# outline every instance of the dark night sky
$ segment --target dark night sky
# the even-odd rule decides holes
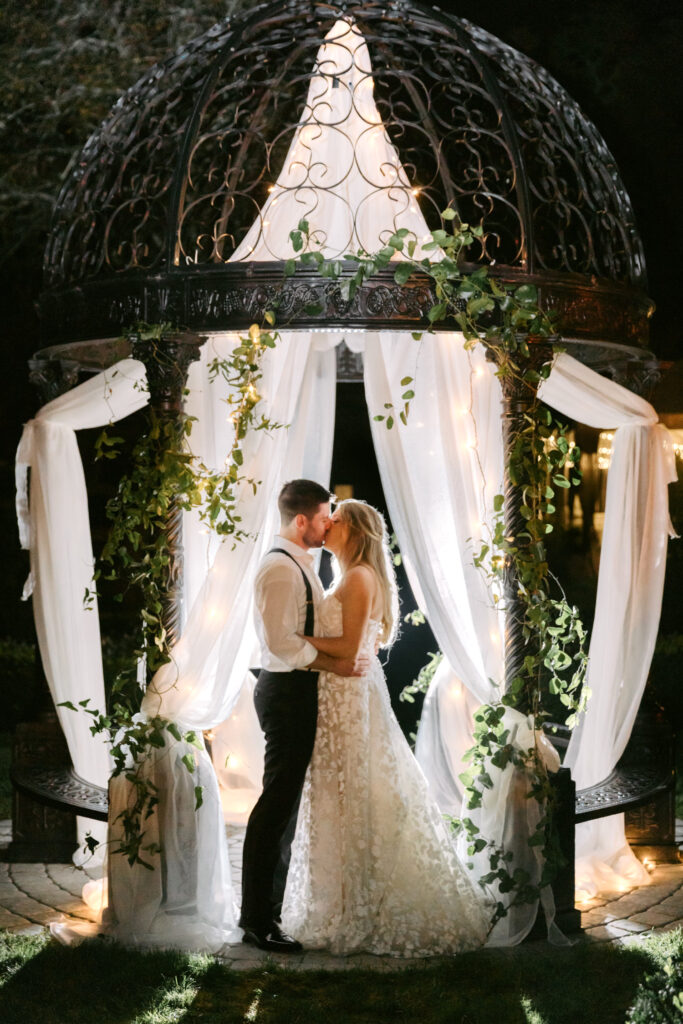
[[[658,306],[652,327],[652,348],[662,360],[683,358],[679,311],[682,223],[680,193],[680,145],[681,78],[679,70],[683,48],[683,7],[678,0],[575,0],[568,4],[534,0],[460,0],[456,3],[442,0],[441,7],[475,22],[543,64],[574,97],[605,138],[616,159],[632,201],[645,248],[650,294]],[[3,448],[0,454],[0,515],[7,544],[5,599],[0,605],[0,637],[15,632],[30,636],[29,608],[16,602],[28,564],[18,549],[13,514],[13,458],[22,423],[34,412],[38,401],[26,382],[26,360],[40,344],[33,305],[40,286],[38,252],[4,268],[2,281],[4,337]]]

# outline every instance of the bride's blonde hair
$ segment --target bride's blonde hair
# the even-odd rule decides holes
[[[379,640],[383,647],[391,646],[398,632],[398,593],[393,563],[390,555],[388,534],[383,516],[372,506],[361,500],[347,499],[334,506],[341,519],[348,526],[348,538],[344,553],[345,568],[361,564],[369,566],[374,572],[379,583],[382,597],[382,613]]]

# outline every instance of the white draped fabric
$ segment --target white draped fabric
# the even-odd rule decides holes
[[[402,408],[400,380],[407,374],[415,379],[415,393],[407,423],[388,430],[383,422],[373,422],[373,438],[389,513],[414,587],[445,657],[432,682],[418,730],[416,753],[443,812],[460,815],[463,789],[458,777],[466,767],[461,758],[472,743],[472,714],[481,703],[496,702],[502,695],[504,618],[482,571],[474,565],[473,558],[490,537],[494,496],[502,490],[503,466],[500,389],[493,364],[486,360],[482,346],[468,353],[461,334],[446,333],[426,336],[418,343],[409,335],[386,333],[368,339],[365,350],[365,383],[371,413],[391,402],[396,410]],[[527,843],[539,820],[539,805],[528,797],[524,775],[510,765],[502,772],[491,769],[494,786],[485,796],[481,810],[468,812],[484,836],[514,854],[514,866],[528,871],[530,878],[538,883],[544,866],[541,852]],[[505,715],[511,741],[524,753],[536,744],[546,764],[556,770],[560,761],[547,742],[535,737],[531,719],[509,709]],[[490,936],[490,944],[511,945],[521,941],[535,922],[537,903],[512,908]],[[469,859],[463,843],[461,855],[474,863],[477,876],[489,872],[488,853]],[[551,892],[546,890],[543,899],[549,926],[554,912]]]
[[[385,332],[365,348],[366,394],[370,411],[383,410],[386,402],[401,410],[402,377],[413,376],[415,394],[407,423],[388,430],[383,422],[373,422],[373,438],[387,505],[410,575],[445,659],[438,670],[438,685],[431,690],[439,727],[433,729],[434,719],[425,715],[418,734],[418,755],[446,812],[459,813],[463,787],[458,781],[462,756],[472,743],[471,714],[479,704],[497,699],[503,667],[503,621],[482,572],[473,565],[474,555],[489,538],[494,496],[502,489],[503,465],[500,427],[501,397],[493,365],[485,359],[481,347],[467,353],[462,334],[446,333],[427,336],[419,344],[410,335]],[[446,762],[454,770],[434,771],[437,762]]]
[[[238,500],[244,526],[250,536],[239,543],[220,545],[189,613],[183,635],[172,650],[172,661],[158,670],[143,699],[142,714],[166,717],[182,730],[209,730],[227,719],[238,698],[252,656],[251,593],[257,565],[275,533],[277,512],[272,498],[286,479],[302,475],[305,471],[329,474],[336,377],[334,351],[315,352],[311,335],[286,334],[276,348],[264,354],[260,411],[274,422],[292,425],[287,429],[250,432],[243,445],[244,464],[250,477],[261,482],[255,494],[248,480],[241,487]],[[154,872],[115,855],[109,858],[110,932],[123,941],[141,945],[166,945],[214,951],[238,936],[219,791],[208,754],[167,735],[167,747],[153,751],[142,767],[143,774],[160,788],[160,811],[151,818],[150,836],[163,850],[150,858]],[[115,820],[131,799],[131,789],[124,777],[118,777],[111,787],[110,838],[115,842],[121,831]],[[192,776],[181,758],[191,753],[198,765]],[[195,810],[195,784],[203,787],[203,804]]]
[[[563,414],[598,428],[617,428],[608,482],[607,503],[595,621],[590,650],[588,684],[594,695],[575,733],[566,759],[580,788],[599,782],[613,769],[628,739],[647,676],[660,614],[669,523],[667,485],[676,476],[670,439],[648,402],[595,373],[567,355],[559,355],[540,394],[544,401]],[[468,510],[459,493],[450,508],[442,480],[458,478],[451,458],[437,461],[437,452],[448,451],[442,435],[449,434],[450,452],[465,451],[469,440],[464,424],[434,400],[432,358],[396,347],[400,357],[392,363],[392,348],[385,346],[381,369],[373,368],[373,357],[368,347],[366,365],[384,387],[367,384],[370,408],[381,408],[385,400],[397,402],[400,376],[417,365],[416,390],[431,396],[432,407],[414,406],[408,425],[395,433],[375,428],[375,442],[387,500],[400,544],[415,569],[430,623],[446,656],[436,673],[425,702],[415,750],[444,812],[458,814],[463,790],[457,779],[464,766],[461,759],[471,740],[470,716],[486,695],[475,666],[477,640],[500,658],[488,678],[501,679],[500,633],[487,633],[487,617],[492,613],[492,596],[476,597],[476,588],[458,592],[453,580],[466,570],[457,561],[471,562],[471,548],[462,542],[449,548],[449,535],[468,536]],[[584,893],[641,883],[649,878],[625,843],[622,816],[580,826],[577,832],[577,882]],[[419,532],[447,540],[436,546],[452,619],[469,615],[478,623],[477,634],[469,633],[475,653],[467,663],[443,633],[449,618],[433,610],[440,595],[430,582],[429,545],[423,536],[413,540],[419,522]],[[477,382],[462,350],[448,354],[461,362],[461,376],[484,401],[487,364]],[[459,392],[441,366],[437,380],[448,379],[456,409]],[[492,428],[491,452],[502,452],[499,430]],[[491,458],[483,433],[479,434],[480,458]],[[436,469],[431,483],[421,469],[428,460]],[[496,493],[498,476],[488,473],[484,478],[493,484],[488,497]],[[420,481],[413,494],[412,482],[405,482],[408,468]],[[501,837],[503,831],[494,822],[484,834]],[[478,412],[478,429],[497,418],[494,410],[492,420]],[[457,643],[462,645],[469,632],[460,625]]]
[[[550,377],[541,385],[540,398],[557,411],[594,428],[615,430],[609,467],[596,607],[589,653],[587,684],[591,692],[589,704],[572,735],[565,762],[571,769],[578,789],[598,783],[612,771],[626,746],[642,696],[654,648],[661,610],[668,536],[674,534],[669,518],[667,485],[676,479],[675,460],[671,438],[650,404],[620,385],[605,379],[564,353],[556,357]],[[577,866],[576,871],[577,889],[587,894],[647,882],[648,875],[625,841],[623,814],[579,825],[576,834]]]
[[[361,249],[369,253],[378,252],[396,230],[405,227],[416,242],[415,259],[423,258],[421,244],[432,238],[397,152],[385,130],[373,96],[374,85],[368,47],[357,27],[341,19],[332,27],[319,50],[304,109],[278,179],[248,234],[230,260],[285,260],[293,256],[289,234],[302,218],[307,218],[314,246],[327,258],[336,258]],[[439,258],[432,250],[431,259]]]
[[[31,576],[24,595],[32,591],[36,631],[43,666],[76,773],[86,780],[106,788],[110,767],[104,736],[90,734],[90,717],[58,706],[63,701],[77,702],[90,697],[90,707],[104,711],[104,688],[97,597],[86,607],[84,603],[86,588],[93,591],[93,558],[85,480],[75,430],[98,427],[127,416],[147,402],[144,368],[136,360],[126,360],[43,406],[35,417],[25,425],[17,453],[17,508],[21,546],[30,548]],[[93,835],[104,834],[98,824],[79,818],[79,842],[89,830]],[[27,484],[29,466],[31,471],[29,503]]]

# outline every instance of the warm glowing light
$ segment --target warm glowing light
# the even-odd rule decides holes
[[[648,872],[648,873],[652,873],[655,869],[656,865],[656,862],[650,858],[644,858],[643,865]]]
[[[213,730],[208,730],[204,732],[205,739],[206,738],[210,743],[215,738],[215,734]]]
[[[474,372],[475,376],[479,377],[483,376],[485,371],[484,370],[481,366],[477,366]]]
[[[420,189],[418,188],[414,188],[410,191],[412,195],[417,197],[420,193]]]
[[[605,470],[609,469],[611,460],[612,444],[614,436],[614,432],[610,431],[604,431],[599,434],[597,451],[598,459],[598,468]]]
[[[275,186],[273,185],[269,185],[267,190],[270,194],[271,193],[274,191]]]
[[[235,755],[231,754],[226,757],[225,765],[229,768],[233,768],[237,767],[240,763],[240,759]]]

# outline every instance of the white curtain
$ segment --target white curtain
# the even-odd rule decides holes
[[[59,706],[60,702],[90,699],[90,707],[104,711],[104,688],[97,598],[93,598],[88,608],[84,604],[86,588],[93,591],[93,558],[85,481],[75,430],[98,427],[127,416],[147,402],[145,373],[141,363],[129,358],[43,406],[35,417],[25,425],[17,452],[17,510],[21,545],[30,549],[31,575],[23,596],[28,597],[32,591],[36,630],[42,663],[76,773],[88,781],[106,788],[110,767],[104,736],[90,734],[90,717]],[[79,818],[79,843],[87,830],[97,837],[104,837],[104,825]],[[27,480],[29,466],[31,471],[29,500]]]
[[[491,588],[472,561],[483,543],[490,541],[494,496],[502,490],[503,466],[500,386],[481,346],[467,353],[461,333],[426,335],[420,343],[405,334],[382,333],[368,340],[365,349],[365,384],[371,417],[391,402],[395,419],[403,404],[401,378],[413,376],[415,395],[406,424],[387,430],[384,422],[373,421],[373,436],[386,502],[411,581],[445,657],[431,685],[418,731],[416,754],[444,813],[460,814],[463,787],[457,776],[464,770],[463,754],[472,744],[472,715],[479,705],[502,697],[504,621]],[[528,797],[525,776],[510,764],[503,772],[491,771],[495,787],[485,795],[481,810],[468,812],[484,836],[514,854],[514,867],[525,869],[536,883],[543,869],[543,856],[526,842],[539,821],[539,805]],[[505,725],[510,731],[510,740],[523,752],[536,746],[549,767],[556,769],[560,761],[542,738],[535,736],[532,720],[508,708]],[[515,907],[495,928],[489,943],[511,945],[523,940],[535,921],[537,904]],[[467,857],[465,843],[460,850],[479,876],[489,871],[488,856]],[[554,911],[551,892],[544,891],[544,905],[550,925]]]
[[[539,389],[542,400],[561,413],[597,429],[615,430],[609,471],[597,595],[586,682],[591,691],[590,703],[573,732],[565,761],[571,769],[578,789],[597,784],[613,770],[627,743],[642,696],[655,643],[661,610],[668,535],[674,535],[669,519],[667,485],[676,479],[675,460],[671,437],[648,402],[618,384],[605,379],[564,353],[555,358],[552,373]],[[649,877],[625,841],[623,814],[578,825],[576,836],[577,864],[576,868],[577,890],[586,894],[644,883]]]
[[[442,809],[458,812],[463,789],[458,780],[461,756],[471,744],[471,716],[463,711],[498,698],[502,671],[504,622],[481,571],[472,564],[479,546],[489,540],[494,495],[502,489],[503,465],[500,426],[501,405],[499,384],[480,347],[467,353],[461,333],[426,334],[420,343],[407,334],[382,333],[367,341],[365,352],[366,395],[371,416],[393,403],[396,425],[388,431],[384,422],[372,421],[373,438],[386,500],[413,586],[419,595],[445,659],[438,671],[436,709],[442,727],[431,731],[427,744],[419,733],[419,748],[429,747],[428,758],[457,764],[457,772],[438,773],[435,787],[446,801]],[[397,421],[403,405],[401,380],[405,375],[415,378],[415,392],[406,426]],[[453,744],[457,732],[460,745]]]
[[[366,346],[366,387],[371,415],[384,410],[385,402],[401,408],[401,376],[414,375],[416,395],[407,425],[387,431],[381,422],[372,427],[388,507],[419,596],[445,657],[429,689],[418,732],[416,753],[443,811],[456,815],[460,812],[462,755],[471,743],[471,717],[478,704],[499,695],[492,682],[503,678],[502,623],[480,573],[472,565],[473,550],[490,520],[492,495],[499,491],[502,472],[499,390],[489,363],[465,352],[459,335],[430,336],[419,345],[405,337],[386,335]],[[599,782],[612,770],[627,741],[640,700],[656,636],[660,611],[669,523],[666,484],[676,476],[670,439],[650,404],[565,355],[559,355],[541,392],[542,399],[561,413],[598,428],[618,428],[609,479],[604,538],[588,682],[594,693],[587,713],[574,733],[567,760],[580,788]],[[645,881],[647,877],[625,843],[622,818],[606,819],[578,828],[577,880],[586,891]],[[495,794],[488,794],[482,814],[491,811],[489,835],[501,837],[502,820],[497,825],[493,805],[504,808],[505,780],[499,780]],[[475,416],[478,456],[469,449],[474,426],[466,414],[471,403]],[[538,736],[544,757],[553,758]],[[525,735],[524,723],[518,722],[519,736]]]
[[[237,544],[221,544],[191,609],[181,638],[172,651],[173,660],[157,672],[143,699],[142,714],[167,717],[181,729],[201,731],[215,727],[228,717],[239,695],[249,665],[252,643],[249,629],[253,579],[259,561],[271,541],[278,522],[274,498],[284,480],[303,473],[306,457],[314,455],[320,472],[326,463],[328,474],[334,413],[335,360],[333,351],[314,352],[311,335],[290,334],[264,356],[261,410],[275,422],[292,425],[289,429],[250,432],[244,443],[244,472],[260,483],[255,494],[249,482],[240,487],[239,507],[249,538]],[[155,871],[129,865],[123,856],[109,856],[109,932],[123,941],[141,945],[166,945],[214,951],[238,936],[218,785],[207,753],[167,736],[167,747],[153,751],[143,764],[143,774],[160,788],[160,809],[150,820],[149,838],[160,844],[162,852],[149,857]],[[110,838],[115,842],[121,833],[115,818],[128,806],[133,793],[122,775],[111,783]],[[197,760],[196,772],[191,775],[181,759],[189,753]],[[203,786],[203,803],[196,811],[194,786]],[[316,438],[326,443],[326,451],[316,445]]]
[[[341,336],[333,334],[314,334],[311,339],[312,346],[295,422],[289,428],[289,459],[283,474],[283,480],[304,477],[328,486],[330,477],[335,416],[336,378],[336,358],[334,350]],[[213,762],[219,783],[225,821],[236,824],[244,824],[262,789],[264,739],[253,705],[254,676],[247,672],[229,718],[211,730]],[[239,603],[247,613],[241,647],[251,667],[259,664],[260,652],[253,624],[251,587],[253,580],[252,576],[244,579]],[[271,495],[274,533],[277,527],[275,511],[275,495]],[[292,334],[292,343],[302,344],[302,335]],[[212,383],[207,390],[210,395]]]

